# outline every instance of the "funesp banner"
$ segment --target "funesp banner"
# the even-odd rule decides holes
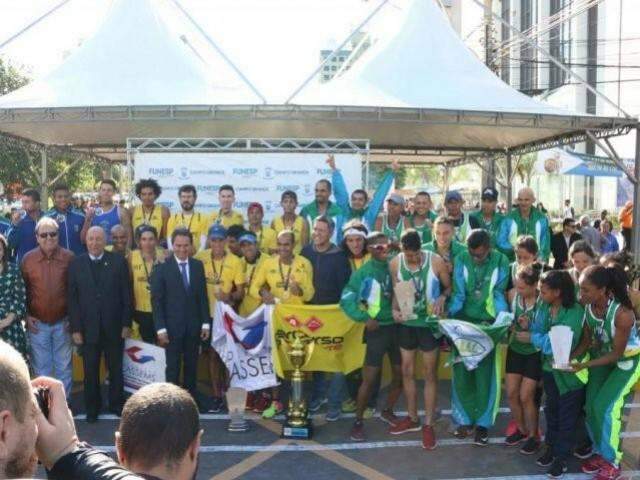
[[[221,185],[232,184],[236,192],[236,208],[244,214],[249,203],[260,202],[265,210],[265,223],[281,213],[280,200],[283,191],[292,190],[297,193],[300,207],[314,200],[314,184],[321,179],[330,179],[332,173],[326,163],[327,154],[294,152],[264,153],[255,152],[239,153],[195,153],[142,152],[135,155],[135,181],[144,178],[155,178],[163,189],[159,202],[175,212],[180,210],[177,192],[181,185],[191,184],[196,187],[198,194],[196,208],[201,211],[211,211],[219,208],[217,191]],[[349,191],[362,187],[361,154],[335,154],[337,167],[341,170]]]
[[[123,358],[123,370],[124,390],[128,392],[133,393],[144,386],[152,383],[165,381],[166,360],[165,355],[165,351],[163,348],[136,340],[128,338],[125,342]]]

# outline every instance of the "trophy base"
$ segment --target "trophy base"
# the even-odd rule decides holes
[[[281,438],[293,439],[297,439],[308,440],[312,438],[313,432],[313,427],[311,423],[309,423],[305,426],[301,427],[297,427],[286,425],[288,424],[283,425],[282,431]]]

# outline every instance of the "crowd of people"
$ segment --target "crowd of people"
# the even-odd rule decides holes
[[[124,404],[122,368],[123,339],[133,336],[166,349],[166,381],[183,386],[193,400],[181,399],[201,412],[221,412],[229,375],[209,341],[216,302],[225,302],[246,316],[262,304],[339,305],[348,317],[365,325],[366,352],[362,368],[349,374],[313,372],[308,409],[317,413],[326,403],[326,421],[337,421],[343,412],[356,412],[350,439],[365,440],[365,419],[372,417],[378,401],[384,357],[390,362],[392,377],[380,419],[389,424],[390,435],[421,431],[423,448],[431,451],[437,444],[434,430],[440,349],[452,349],[438,327],[438,318],[454,318],[489,326],[501,312],[511,312],[515,318],[507,339],[505,390],[512,417],[504,442],[526,455],[539,454],[536,461],[553,479],[563,476],[569,454],[584,459],[582,470],[604,480],[620,476],[620,437],[623,400],[640,378],[640,343],[634,317],[640,310],[640,294],[630,288],[625,256],[610,240],[611,224],[603,214],[595,227],[586,215],[575,221],[573,208],[566,209],[561,231],[553,234],[547,214],[535,206],[535,194],[529,187],[519,190],[514,207],[506,213],[497,212],[498,191],[484,187],[478,211],[465,211],[463,196],[455,190],[445,192],[443,212],[435,212],[430,194],[421,190],[409,201],[391,189],[397,164],[388,171],[370,200],[365,190],[348,191],[332,156],[328,158],[333,177],[316,182],[314,201],[300,209],[295,191],[281,193],[282,212],[267,227],[262,204],[250,203],[245,214],[234,209],[235,193],[232,184],[219,187],[219,209],[211,213],[196,211],[197,191],[191,184],[179,188],[180,211],[173,213],[156,202],[162,191],[155,179],[141,179],[134,188],[139,204],[129,210],[113,202],[118,186],[107,178],[99,184],[98,203],[81,212],[72,207],[70,190],[62,184],[53,189],[54,209],[42,213],[37,190],[23,191],[23,212],[15,212],[0,241],[0,338],[17,350],[36,378],[33,385],[50,387],[50,410],[63,419],[62,399],[71,397],[73,348],[82,353],[86,422],[96,422],[102,409],[98,366],[104,354],[108,371],[108,410],[122,417],[117,451],[122,464],[142,474],[153,464],[140,458],[153,452],[134,434],[122,435],[126,419],[153,436],[153,423],[126,410],[135,397],[137,409],[154,401],[154,389],[141,391]],[[456,438],[472,436],[475,445],[487,446],[501,398],[502,349],[496,347],[471,371],[460,361],[453,364],[451,402]],[[269,419],[285,411],[279,387],[248,394],[247,407]],[[571,365],[554,364],[549,332],[559,324],[573,330]],[[0,391],[0,415],[11,411],[20,425],[46,422],[39,413],[28,416]],[[192,468],[199,440],[197,418],[184,420],[195,434],[184,438],[181,461]],[[197,367],[200,356],[206,357],[212,395],[205,395],[197,389]],[[422,363],[424,419],[419,419],[415,376],[417,352]],[[403,394],[409,415],[399,419],[393,408]],[[583,421],[589,434],[575,446],[574,432]],[[0,474],[9,475],[16,464],[0,457]],[[401,307],[408,289],[413,298],[410,313]],[[541,429],[538,414],[544,391],[545,424]],[[23,371],[22,363],[11,356],[11,368]],[[13,394],[25,388],[23,380],[15,380]],[[60,457],[42,461],[51,468]],[[169,395],[181,392],[164,386]]]

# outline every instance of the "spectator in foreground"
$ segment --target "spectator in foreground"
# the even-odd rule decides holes
[[[73,479],[78,480],[143,480],[143,478],[128,472],[108,456],[78,441],[73,419],[68,408],[63,386],[61,382],[45,377],[40,377],[30,382],[28,367],[19,353],[7,343],[0,341],[0,383],[3,387],[0,391],[0,480],[18,478],[31,478],[35,473],[39,460],[48,471],[48,478],[55,480]],[[34,399],[33,390],[41,387],[48,389],[49,395],[49,413],[47,418],[43,415]],[[154,477],[146,476],[147,480]]]
[[[125,404],[116,438],[116,447],[118,458],[122,466],[148,479],[167,480],[190,480],[196,478],[198,463],[198,455],[203,431],[200,426],[198,407],[188,392],[177,386],[167,383],[156,383],[144,387],[137,391]]]

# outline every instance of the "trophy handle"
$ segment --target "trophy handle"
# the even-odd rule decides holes
[[[303,364],[303,368],[308,364],[312,356],[313,352],[315,348],[315,342],[311,341],[310,341],[305,344],[305,350],[306,354],[305,363]]]

